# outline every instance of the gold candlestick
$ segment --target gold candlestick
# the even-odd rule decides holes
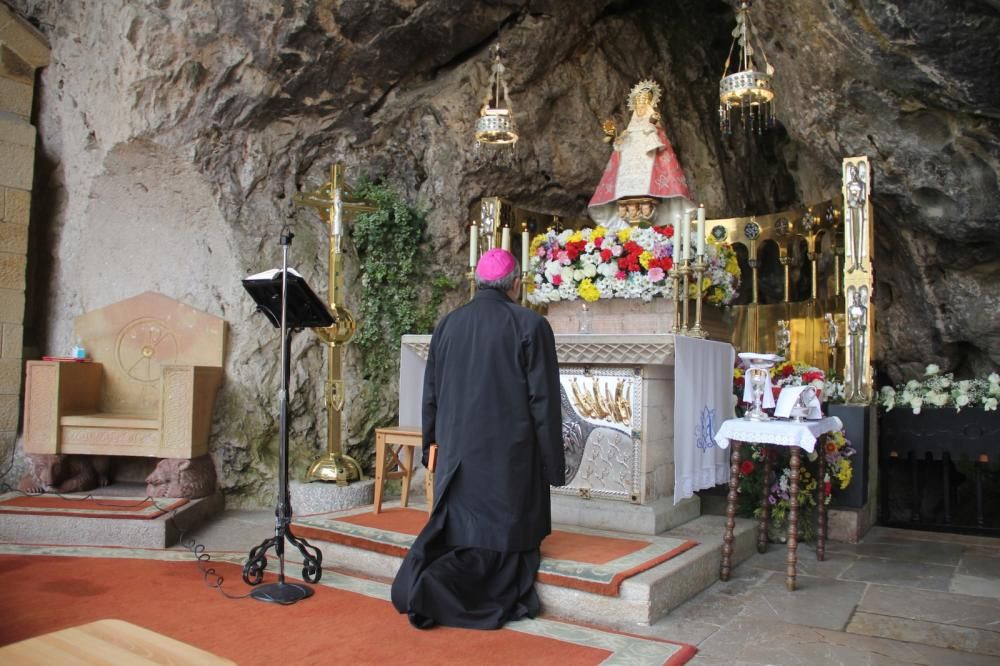
[[[528,297],[527,282],[530,271],[524,270],[521,277],[521,304],[526,307],[528,307]]]
[[[679,292],[680,286],[679,269],[675,263],[669,271],[668,275],[672,281],[673,290],[674,320],[672,329],[672,333],[677,334],[681,332],[680,305],[680,297]]]
[[[466,276],[469,283],[469,298],[470,302],[474,297],[476,292],[476,286],[474,270],[470,269],[467,273]]]
[[[706,338],[708,334],[701,328],[703,301],[703,293],[702,286],[704,273],[707,265],[703,254],[699,254],[692,266],[694,272],[696,300],[694,325],[689,332],[689,337],[702,338]]]
[[[682,291],[683,295],[682,306],[683,311],[681,333],[687,336],[688,332],[689,310],[689,295],[691,268],[691,263],[689,259],[685,259],[682,264],[680,271],[682,278]]]

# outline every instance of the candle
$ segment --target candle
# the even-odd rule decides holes
[[[501,243],[501,247],[503,250],[510,251],[510,229],[507,225],[502,228]]]
[[[685,212],[682,218],[682,261],[689,259],[692,253],[691,249],[690,220],[689,214]]]
[[[528,271],[529,253],[529,248],[530,244],[529,233],[526,228],[524,228],[521,235],[521,241],[522,245],[521,250],[521,264],[522,262],[521,271]]]
[[[470,268],[474,269],[476,266],[478,258],[478,246],[479,240],[478,231],[478,227],[474,222],[470,228],[470,239],[469,262]]]
[[[705,229],[706,213],[704,204],[700,204],[698,209],[697,224],[697,237],[696,241],[697,245],[697,256],[703,256],[705,252]]]

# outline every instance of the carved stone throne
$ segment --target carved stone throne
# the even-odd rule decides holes
[[[207,454],[214,400],[223,378],[225,321],[158,293],[147,292],[77,317],[74,322],[75,334],[89,354],[90,362],[58,361],[27,361],[24,418],[25,448],[27,453],[95,454],[168,458],[192,458]]]

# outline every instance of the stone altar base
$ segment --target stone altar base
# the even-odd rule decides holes
[[[156,549],[169,548],[180,541],[181,533],[194,530],[223,511],[225,503],[223,494],[217,493],[212,496],[190,500],[178,508],[159,517],[146,520],[119,518],[83,518],[72,516],[57,516],[0,514],[0,541],[23,544],[107,546]],[[146,497],[145,484],[117,483],[100,489],[99,495],[141,499]],[[97,491],[63,494],[67,497],[85,497]]]
[[[662,497],[649,503],[640,505],[611,500],[594,499],[584,500],[576,497],[552,493],[551,497],[552,521],[556,523],[581,526],[587,528],[636,534],[657,535],[695,519],[701,515],[700,497],[696,496],[686,499],[674,506],[672,498]]]

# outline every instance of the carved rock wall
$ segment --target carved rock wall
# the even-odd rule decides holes
[[[330,163],[343,161],[352,180],[363,171],[387,175],[411,201],[427,210],[440,267],[460,279],[469,209],[483,195],[502,194],[524,207],[569,216],[582,215],[610,152],[599,131],[602,118],[625,114],[626,91],[640,78],[653,77],[664,86],[661,116],[696,197],[718,216],[758,213],[838,195],[841,158],[868,153],[875,171],[880,368],[895,380],[930,362],[970,372],[1000,363],[1000,234],[997,229],[998,89],[992,82],[1000,20],[990,3],[756,1],[753,15],[777,74],[779,129],[760,140],[723,139],[717,128],[717,85],[733,27],[732,6],[720,0],[495,0],[481,2],[395,0],[281,3],[235,0],[59,2],[55,0],[13,0],[13,7],[38,25],[52,44],[52,63],[39,77],[39,202],[33,213],[26,337],[40,354],[69,350],[73,315],[152,288],[225,318],[232,324],[226,375],[213,432],[213,452],[233,503],[272,502],[276,436],[277,338],[239,286],[239,277],[278,265],[277,233],[285,223],[294,229],[293,262],[321,292],[325,287],[326,238],[315,213],[292,205],[293,192],[325,182]],[[499,31],[506,50],[513,102],[522,136],[519,170],[498,171],[471,161],[472,125],[487,82],[488,52]],[[311,335],[299,335],[293,346],[291,469],[297,475],[325,446],[323,350]],[[362,412],[355,406],[348,415],[348,444],[359,442]]]

